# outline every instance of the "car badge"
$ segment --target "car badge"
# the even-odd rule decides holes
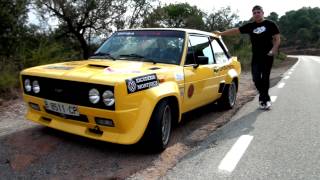
[[[62,93],[63,91],[63,89],[59,88],[54,88],[54,92],[58,93]]]

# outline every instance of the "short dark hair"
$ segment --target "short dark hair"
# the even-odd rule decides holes
[[[252,11],[256,10],[260,10],[263,11],[263,8],[261,6],[257,5],[253,7],[252,10]]]

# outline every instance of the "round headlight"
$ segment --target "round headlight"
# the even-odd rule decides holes
[[[96,89],[91,89],[89,92],[89,101],[94,104],[98,103],[100,99],[100,94],[98,90]]]
[[[104,104],[107,106],[112,106],[115,102],[114,95],[112,91],[108,90],[106,90],[103,94],[102,96]]]
[[[24,84],[25,90],[28,92],[30,92],[32,88],[31,84],[29,79],[25,79]]]
[[[40,92],[40,88],[39,84],[37,80],[35,80],[34,82],[33,80],[32,87],[34,93],[39,93]]]

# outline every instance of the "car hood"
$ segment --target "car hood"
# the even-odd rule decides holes
[[[38,66],[26,69],[20,74],[24,75],[28,75],[44,77],[76,81],[85,82],[104,84],[113,85],[118,82],[124,82],[124,80],[149,74],[157,74],[158,78],[170,80],[170,79],[183,80],[183,71],[180,65],[164,64],[158,63],[156,64],[149,62],[130,61],[118,60],[86,60],[84,61],[74,61],[70,62],[60,63]]]

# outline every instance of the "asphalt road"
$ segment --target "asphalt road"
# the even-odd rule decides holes
[[[320,57],[310,56],[299,56],[299,61],[290,69],[285,73],[281,81],[269,91],[273,101],[272,109],[268,111],[258,110],[258,101],[256,97],[254,101],[247,104],[234,116],[230,122],[210,135],[202,144],[191,153],[184,158],[161,179],[245,179],[309,179],[320,179],[320,99],[319,95],[320,89]]]

